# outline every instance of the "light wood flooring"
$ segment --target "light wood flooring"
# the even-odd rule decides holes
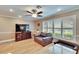
[[[49,51],[49,48],[53,46],[53,43],[50,44],[44,47],[43,47],[39,44],[33,41],[35,40],[32,39],[29,39],[20,41],[16,42],[13,42],[15,41],[8,43],[0,44],[0,54],[11,54],[9,53],[14,54],[50,54],[53,53]],[[79,43],[79,42],[78,41],[78,43]]]
[[[31,39],[27,39],[29,40],[24,40],[22,41],[9,43],[5,44],[1,44],[0,47],[0,54],[10,54],[8,53],[17,54],[27,54],[38,53],[38,51],[40,51],[45,48],[45,52],[46,50],[47,49],[49,45],[45,47],[43,47],[39,44],[33,41],[35,40]]]

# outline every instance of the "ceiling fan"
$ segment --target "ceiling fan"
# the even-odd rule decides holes
[[[28,14],[25,14],[25,16],[29,16],[36,17],[42,17],[42,13],[44,12],[39,9],[43,7],[40,6],[35,6],[37,7],[33,9],[29,11],[29,10],[24,11]]]

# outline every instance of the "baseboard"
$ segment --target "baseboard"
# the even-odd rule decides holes
[[[10,39],[6,40],[0,41],[0,43],[4,43],[14,41],[14,39]]]

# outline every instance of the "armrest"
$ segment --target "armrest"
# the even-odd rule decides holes
[[[74,49],[76,52],[76,54],[78,54],[79,46],[75,46]]]
[[[76,46],[75,45],[74,50],[77,50],[79,48]]]
[[[55,44],[59,43],[59,40],[58,40],[53,43]]]

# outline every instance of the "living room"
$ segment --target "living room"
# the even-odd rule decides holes
[[[56,50],[54,49],[53,51],[53,48],[56,42],[57,41],[59,40],[66,41],[66,43],[69,43],[68,46],[72,47],[69,49],[73,51],[68,52],[70,51],[67,52],[68,54],[73,53],[78,54],[79,44],[79,30],[78,32],[79,28],[78,26],[79,20],[78,21],[79,17],[79,6],[71,5],[73,6],[67,5],[69,6],[63,5],[21,5],[23,6],[19,5],[14,5],[16,6],[8,5],[3,5],[5,6],[0,6],[0,49],[1,47],[0,52],[2,54],[34,54],[36,53],[41,54],[39,53],[44,54],[52,54],[57,53],[62,54],[67,53],[65,52],[61,53],[61,49],[59,48],[55,51],[57,52],[52,52]],[[40,36],[39,37],[40,33],[42,36]],[[42,39],[42,37],[43,36],[44,38]],[[43,39],[45,40],[43,41],[42,41]],[[60,51],[57,50],[59,49]],[[59,45],[57,46],[59,47]],[[74,48],[76,49],[73,49]]]

